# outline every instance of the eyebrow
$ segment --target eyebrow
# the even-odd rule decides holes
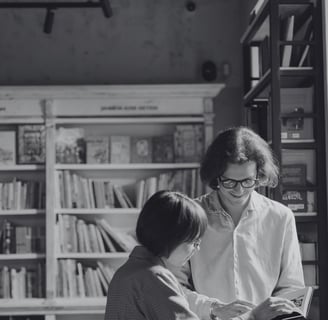
[[[256,179],[256,176],[250,176],[243,179],[236,179],[227,177],[222,175],[221,177],[225,179],[226,180],[231,180],[238,181],[250,179]]]

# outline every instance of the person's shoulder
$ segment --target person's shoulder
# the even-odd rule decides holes
[[[166,279],[169,281],[175,281],[176,279],[172,272],[166,267],[165,267],[161,265],[154,265],[147,270],[152,277]]]
[[[205,210],[207,210],[211,208],[217,208],[217,194],[215,191],[211,191],[211,192],[204,194],[194,199],[197,203],[201,205]]]
[[[256,192],[254,192],[254,198],[257,206],[262,212],[266,212],[271,215],[275,215],[285,219],[290,218],[294,216],[292,210],[282,203],[275,200],[269,198],[263,195]]]

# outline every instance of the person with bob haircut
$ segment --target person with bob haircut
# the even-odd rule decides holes
[[[233,127],[220,132],[208,148],[201,165],[200,173],[202,181],[213,190],[197,199],[197,201],[207,213],[209,224],[202,241],[202,249],[193,256],[190,261],[179,270],[175,268],[171,269],[185,288],[185,293],[192,310],[202,319],[217,319],[226,318],[266,320],[287,313],[294,312],[295,306],[289,301],[278,297],[280,294],[304,287],[303,272],[294,216],[292,211],[284,205],[259,194],[255,189],[260,186],[273,188],[277,186],[279,177],[279,168],[268,143],[248,127]],[[247,301],[257,306],[250,312],[243,313],[235,302]],[[222,316],[222,307],[226,306],[225,315]]]
[[[187,320],[200,320],[197,316],[191,311],[180,284],[173,274],[167,268],[167,263],[180,268],[199,248],[201,239],[207,227],[207,217],[202,207],[193,200],[178,192],[164,191],[158,191],[145,204],[141,211],[137,222],[136,231],[137,239],[141,245],[134,248],[125,264],[116,271],[109,285],[105,316],[105,320],[155,320],[159,319],[172,320],[182,319]]]

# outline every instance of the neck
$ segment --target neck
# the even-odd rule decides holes
[[[240,220],[242,214],[247,207],[249,202],[248,200],[245,204],[240,205],[235,203],[231,203],[227,201],[224,201],[224,199],[220,197],[220,192],[218,192],[218,196],[220,203],[222,207],[231,217],[235,225],[236,226],[237,226]]]

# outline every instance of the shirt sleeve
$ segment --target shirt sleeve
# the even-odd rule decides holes
[[[221,304],[221,302],[215,298],[211,298],[205,295],[200,294],[195,291],[193,286],[191,273],[190,262],[188,262],[181,268],[177,268],[170,265],[169,268],[173,273],[176,277],[182,286],[182,288],[187,299],[191,310],[201,319],[209,319],[211,305],[213,302],[217,302]]]
[[[162,272],[153,275],[153,279],[144,288],[142,297],[140,297],[140,301],[143,305],[143,309],[146,314],[145,315],[147,319],[158,320],[199,320],[198,316],[190,310],[187,300],[179,284],[171,272],[166,273]]]
[[[288,215],[289,218],[287,222],[285,231],[284,240],[282,251],[281,271],[280,275],[275,291],[273,292],[273,296],[278,296],[284,293],[292,291],[304,287],[304,281],[302,265],[299,245],[296,228],[295,218],[292,213]]]

